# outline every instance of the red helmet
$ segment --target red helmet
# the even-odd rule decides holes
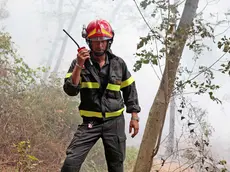
[[[86,33],[83,33],[82,36],[88,40],[99,40],[97,41],[104,40],[112,40],[114,35],[111,25],[105,20],[97,20],[90,22],[85,30]]]

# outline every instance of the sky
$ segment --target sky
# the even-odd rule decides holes
[[[77,41],[81,45],[86,46],[85,40],[81,38],[81,30],[83,24],[87,25],[92,20],[96,18],[102,18],[110,21],[115,31],[115,36],[112,48],[113,52],[124,59],[136,81],[140,105],[142,109],[140,113],[140,132],[138,136],[133,139],[130,137],[126,129],[129,145],[136,145],[140,144],[148,114],[159,85],[159,80],[155,74],[153,68],[147,64],[139,72],[133,72],[133,66],[136,60],[134,55],[136,52],[136,46],[141,36],[145,36],[149,31],[139,13],[133,1],[122,2],[122,0],[106,1],[99,0],[95,1],[85,0],[82,5],[72,29],[69,32]],[[44,65],[49,55],[54,38],[57,31],[57,16],[59,15],[56,11],[58,5],[54,5],[55,0],[40,1],[30,0],[17,1],[13,0],[8,0],[7,7],[9,14],[8,18],[0,22],[11,35],[18,48],[18,52],[31,67],[36,67]],[[207,110],[208,114],[208,120],[215,130],[212,137],[212,143],[215,150],[221,156],[230,159],[230,129],[229,125],[230,117],[230,94],[229,89],[230,85],[229,78],[217,72],[215,80],[221,87],[217,94],[223,101],[223,105],[217,104],[209,99],[207,95],[201,96],[191,96],[192,100],[201,107]],[[71,62],[76,56],[77,48],[75,44],[68,38],[67,46],[62,63],[61,69],[63,76],[68,69]],[[223,13],[229,8],[225,5],[229,3],[229,0],[213,0],[207,7],[204,14],[206,20],[210,20],[209,14]],[[209,45],[213,47],[213,51],[209,52],[206,51],[196,63],[200,65],[211,65],[222,53],[213,45]],[[64,13],[61,16],[64,22],[63,28],[67,29],[69,24],[72,12],[74,11],[73,2],[71,1],[64,1],[66,4],[63,9]],[[191,68],[193,63],[192,58],[194,54],[186,49],[183,53],[181,63]],[[167,116],[163,133],[164,138],[168,133],[168,126],[169,116]],[[202,11],[207,1],[205,0],[200,0],[198,11]],[[128,126],[130,114],[126,114],[126,126]],[[223,31],[226,27],[217,28],[219,32]],[[154,69],[160,74],[159,67]],[[66,36],[61,30],[61,37]],[[178,115],[175,120],[180,123]],[[147,18],[147,11],[143,13]],[[117,4],[120,4],[120,8],[117,8]],[[229,30],[225,34],[230,35]],[[56,52],[55,56],[57,56],[59,51]],[[219,18],[224,18],[220,14]],[[60,41],[58,44],[60,50]],[[210,44],[207,40],[205,43]],[[176,136],[180,134],[176,132]],[[197,78],[202,80],[203,78]]]

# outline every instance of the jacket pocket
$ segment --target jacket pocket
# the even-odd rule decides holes
[[[113,91],[107,90],[107,96],[106,94],[107,98],[115,99],[118,99],[119,97],[119,92],[115,91]]]

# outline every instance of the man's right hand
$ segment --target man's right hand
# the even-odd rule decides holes
[[[85,48],[84,48],[80,50],[77,55],[77,62],[79,66],[83,67],[85,62],[85,60],[90,58],[89,50]]]
[[[72,82],[74,85],[78,85],[80,81],[80,77],[81,69],[85,68],[84,67],[84,64],[86,59],[90,58],[89,50],[85,48],[83,48],[79,50],[77,56],[77,62],[72,73]]]

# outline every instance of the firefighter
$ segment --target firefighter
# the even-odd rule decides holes
[[[114,36],[114,32],[109,23],[105,20],[96,20],[89,23],[87,27],[83,27],[82,36],[85,38],[90,50],[83,48],[77,53],[77,58],[73,60],[66,76],[63,88],[66,94],[70,96],[76,96],[80,92],[80,100],[79,111],[83,121],[79,126],[71,142],[66,151],[66,158],[62,167],[61,172],[78,172],[88,153],[95,143],[101,138],[103,143],[108,170],[110,172],[123,172],[123,164],[125,157],[126,144],[125,123],[123,112],[126,106],[126,112],[131,114],[129,132],[133,138],[138,133],[139,127],[139,119],[138,114],[141,109],[138,102],[138,97],[134,79],[131,75],[123,59],[113,54],[110,49]]]

